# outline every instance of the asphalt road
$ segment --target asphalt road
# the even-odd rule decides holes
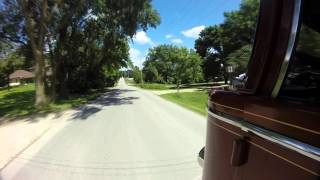
[[[122,78],[117,86],[93,102],[83,107],[68,120],[64,123],[52,127],[40,138],[20,154],[7,166],[1,172],[0,180],[18,179],[25,180],[86,180],[90,179],[97,180],[101,179],[114,180],[189,180],[200,179],[201,171],[196,158],[198,152],[205,145],[205,117],[199,115],[163,99],[151,92],[126,85]]]

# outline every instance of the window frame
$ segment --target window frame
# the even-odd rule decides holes
[[[280,91],[284,81],[286,78],[288,73],[289,67],[290,64],[295,53],[296,46],[299,32],[300,32],[301,14],[302,4],[301,0],[293,0],[295,1],[293,18],[292,17],[291,33],[288,42],[288,44],[284,59],[283,60],[279,74],[271,95],[271,97],[275,98],[278,97]]]
[[[295,6],[302,0],[260,0],[260,9],[254,44],[250,61],[248,65],[247,80],[245,84],[245,88],[237,90],[242,94],[247,94],[270,97],[279,78],[279,75],[285,70],[286,73],[285,67],[281,68],[287,54],[288,46],[290,42],[290,37],[293,37],[292,30],[295,25],[294,21],[295,19]],[[300,8],[302,4],[298,4]]]

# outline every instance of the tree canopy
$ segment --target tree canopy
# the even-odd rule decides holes
[[[194,50],[190,50],[186,48],[172,45],[160,45],[151,49],[150,49],[145,61],[143,71],[144,77],[146,82],[172,83],[175,83],[178,87],[182,83],[187,83],[198,82],[202,79],[201,62],[201,58]]]
[[[42,106],[47,103],[48,99],[53,99],[57,96],[66,96],[70,93],[82,93],[92,88],[99,88],[108,85],[113,85],[118,79],[120,75],[119,71],[121,67],[126,67],[129,60],[129,52],[128,40],[140,29],[145,31],[150,27],[155,28],[160,22],[160,18],[158,13],[152,6],[150,0],[82,0],[77,1],[69,0],[4,0],[3,5],[0,10],[0,40],[13,42],[26,49],[25,54],[30,54],[30,49],[34,63],[35,68],[36,98],[36,105]],[[52,77],[46,77],[46,66],[52,70]],[[50,94],[51,98],[45,97]]]
[[[236,70],[234,71],[244,73],[247,64],[249,60],[254,39],[255,30],[257,25],[259,9],[259,0],[242,0],[239,11],[225,12],[224,15],[225,19],[223,24],[206,27],[200,34],[195,43],[195,48],[204,61],[202,68],[203,68],[205,79],[210,80],[224,78],[227,83],[228,78],[228,74],[226,71],[226,67],[232,65]]]

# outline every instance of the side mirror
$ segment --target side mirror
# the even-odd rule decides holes
[[[197,157],[198,163],[202,168],[204,165],[204,157],[205,147],[203,147],[198,154],[198,159]]]

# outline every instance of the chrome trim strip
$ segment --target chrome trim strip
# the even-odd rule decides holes
[[[281,66],[280,72],[277,80],[273,90],[271,96],[275,98],[278,94],[283,83],[289,64],[295,43],[296,39],[296,35],[298,30],[300,16],[301,0],[295,0],[294,11],[294,15],[293,15],[291,31],[289,39],[287,48],[283,62]]]
[[[282,135],[277,133],[257,126],[240,119],[230,119],[212,112],[208,109],[208,115],[213,117],[219,120],[237,127],[246,132],[250,132],[262,138],[282,146],[286,148],[290,149],[310,158],[311,158],[317,161],[320,161],[320,148],[316,147],[288,137]]]

